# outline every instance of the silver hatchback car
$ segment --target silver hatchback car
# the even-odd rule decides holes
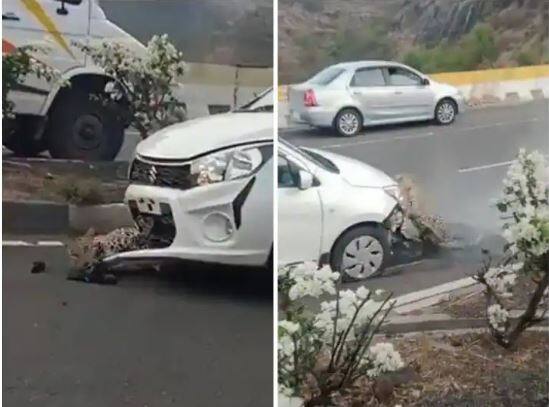
[[[326,68],[304,83],[290,86],[289,93],[290,121],[303,122],[318,127],[334,127],[341,136],[356,136],[364,126],[430,120],[434,119],[437,123],[445,125],[452,123],[459,112],[464,110],[464,98],[458,89],[452,86],[435,82],[413,68],[395,62],[381,61],[362,61],[336,64]]]

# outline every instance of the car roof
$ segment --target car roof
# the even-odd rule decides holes
[[[333,67],[339,67],[348,70],[355,70],[361,68],[375,67],[384,66],[401,66],[405,67],[405,65],[393,61],[377,60],[364,60],[360,61],[356,61],[344,62],[333,65]]]

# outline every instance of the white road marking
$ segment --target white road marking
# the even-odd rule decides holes
[[[64,246],[64,243],[60,241],[39,241],[38,240],[37,245],[40,246],[57,247]]]
[[[509,161],[500,162],[470,167],[469,167],[458,169],[458,173],[465,173],[484,170],[494,168],[505,166],[507,166],[515,162],[517,160],[511,160]],[[544,155],[545,158],[549,157],[549,155]]]
[[[477,171],[494,168],[505,166],[509,165],[515,161],[516,160],[510,160],[512,161],[508,161],[490,164],[483,165],[472,167],[458,169],[458,173],[465,173]]]
[[[398,140],[414,139],[419,138],[423,138],[432,136],[434,135],[433,131],[428,133],[418,134],[413,135],[401,136],[391,137],[393,138],[373,139],[360,141],[353,143],[352,142],[339,144],[335,144],[325,145],[319,146],[319,148],[343,148],[348,146],[352,146],[369,144],[382,143],[386,143]]]
[[[31,242],[19,240],[2,240],[2,247],[35,247],[39,246],[46,247],[63,247],[66,245],[60,241],[45,241]]]
[[[533,118],[531,119],[518,121],[508,122],[500,122],[483,125],[467,127],[463,128],[452,129],[450,132],[455,131],[455,132],[459,131],[460,132],[467,131],[484,129],[494,127],[511,126],[509,125],[523,124],[537,122],[539,121],[539,118]]]
[[[23,241],[7,240],[8,241],[3,240],[2,242],[2,246],[30,246],[30,243],[28,242]]]
[[[317,146],[315,148],[335,149],[355,146],[362,145],[382,143],[387,143],[395,141],[409,140],[425,138],[441,135],[445,135],[458,132],[468,132],[495,127],[502,127],[520,124],[524,124],[538,122],[540,118],[533,118],[527,120],[508,122],[500,122],[483,125],[460,128],[453,128],[446,130],[442,130],[438,133],[432,132],[399,136],[390,137],[390,135],[384,138],[364,140],[355,142],[332,144]],[[475,133],[472,133],[471,136],[479,136]]]

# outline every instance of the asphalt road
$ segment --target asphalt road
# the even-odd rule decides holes
[[[58,268],[42,274],[29,274],[33,253],[4,248],[3,269],[3,398],[5,406],[105,407],[132,406],[235,406],[272,406],[272,277],[257,270],[194,269],[183,266],[161,275],[148,272],[123,276],[117,286],[102,286],[65,280],[65,271]]]
[[[545,100],[521,105],[470,110],[458,116],[455,123],[449,126],[439,126],[429,123],[421,123],[392,126],[369,127],[360,135],[353,138],[342,138],[327,130],[303,129],[280,129],[280,136],[297,145],[323,149],[354,158],[374,166],[393,176],[400,174],[411,174],[424,192],[426,202],[433,211],[449,222],[468,224],[482,231],[496,232],[500,225],[497,212],[490,202],[501,194],[501,183],[510,161],[514,159],[519,148],[537,149],[549,155],[549,102]]]
[[[352,283],[350,287],[364,284],[370,287],[388,289],[399,295],[427,288],[471,275],[478,267],[482,259],[481,248],[501,251],[500,222],[496,208],[492,206],[493,199],[500,195],[502,182],[509,164],[520,148],[537,149],[549,155],[549,106],[547,101],[527,104],[467,111],[461,114],[452,126],[442,127],[429,123],[424,123],[368,128],[359,136],[347,139],[338,137],[330,131],[304,128],[282,129],[279,134],[285,139],[297,145],[323,149],[354,158],[372,165],[393,176],[404,173],[412,175],[421,188],[426,202],[433,213],[440,215],[451,225],[450,230],[471,246],[464,250],[449,252],[438,258],[426,260],[421,263],[386,271],[382,276],[368,280],[364,283]]]

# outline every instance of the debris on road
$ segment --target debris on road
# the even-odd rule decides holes
[[[36,274],[46,272],[46,265],[44,261],[34,261],[31,270],[31,274]]]

